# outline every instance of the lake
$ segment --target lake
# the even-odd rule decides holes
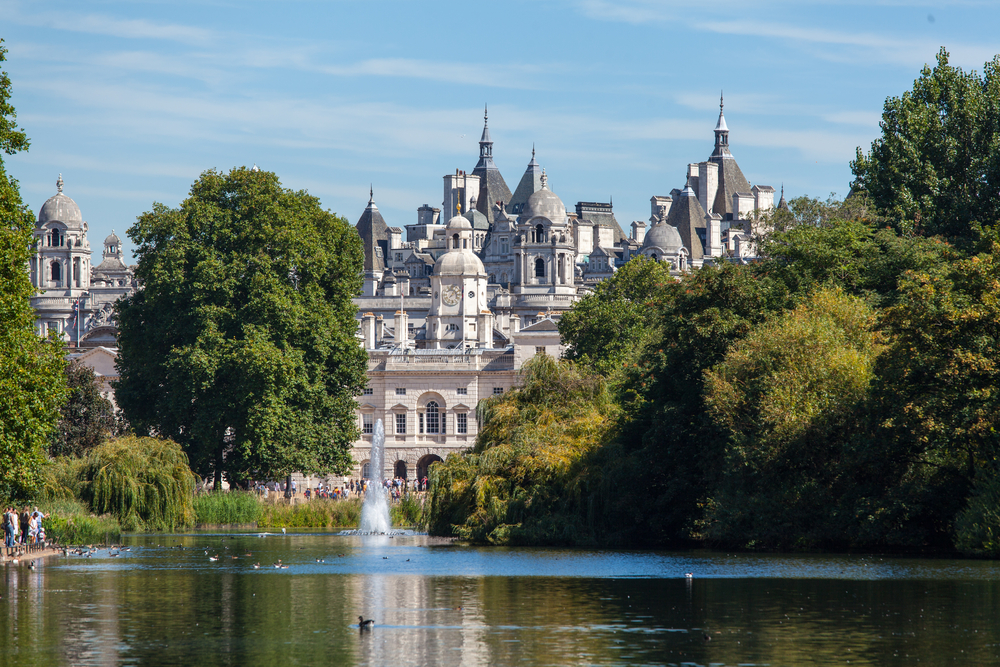
[[[815,664],[887,665],[1000,664],[1000,565],[994,562],[848,555],[786,555],[466,547],[424,536],[363,537],[324,532],[278,534],[224,533],[129,535],[123,540],[130,552],[49,558],[31,570],[24,564],[3,566],[0,663],[23,667],[61,665],[327,665],[335,667],[358,665],[792,665]],[[358,630],[358,615],[376,620],[371,631]]]

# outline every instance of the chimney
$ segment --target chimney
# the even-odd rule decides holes
[[[408,317],[405,311],[400,310],[395,312],[394,322],[395,332],[395,341],[397,346],[401,348],[406,347],[408,335],[407,321]]]
[[[365,349],[368,350],[375,349],[376,336],[375,331],[376,326],[374,313],[370,312],[366,312],[362,318],[362,329],[365,343]]]

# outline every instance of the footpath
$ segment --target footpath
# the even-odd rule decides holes
[[[44,543],[33,545],[18,545],[14,547],[8,547],[4,546],[0,552],[0,564],[25,562],[47,557],[60,555],[63,549],[52,543]]]

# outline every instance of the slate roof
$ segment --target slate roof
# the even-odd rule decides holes
[[[676,228],[681,237],[684,247],[688,249],[692,260],[704,258],[704,251],[700,238],[697,233],[697,228],[705,229],[705,212],[692,188],[688,185],[683,190],[677,200],[672,206],[667,217],[666,223]]]
[[[389,250],[389,243],[388,228],[373,199],[373,193],[370,192],[370,199],[366,208],[356,225],[356,229],[363,242],[364,256],[364,271],[383,271],[385,267],[385,258]]]
[[[734,218],[732,207],[732,195],[737,192],[746,193],[751,191],[751,187],[729,150],[728,136],[729,131],[724,118],[720,102],[720,114],[719,121],[715,130],[716,141],[715,148],[709,160],[716,163],[719,169],[718,180],[718,188],[715,200],[712,205],[713,212],[722,216],[723,220],[730,220]]]
[[[507,204],[506,209],[509,214],[516,218],[522,211],[529,197],[535,192],[541,189],[541,178],[542,170],[535,158],[535,151],[533,147],[531,159],[513,195]]]
[[[471,174],[480,177],[480,188],[477,199],[476,209],[485,216],[489,224],[493,224],[495,212],[495,205],[498,201],[509,202],[512,197],[510,190],[494,162],[492,156],[492,141],[488,130],[487,115],[484,113],[484,127],[480,142],[480,154],[479,161]]]
[[[552,331],[558,331],[558,326],[551,318],[545,318],[529,326],[521,328],[521,332]]]
[[[576,212],[579,219],[611,227],[613,231],[613,243],[617,245],[628,238],[623,231],[616,219],[613,212],[613,203],[589,202],[578,202],[576,205]]]

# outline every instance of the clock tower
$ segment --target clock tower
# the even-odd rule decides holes
[[[438,258],[431,276],[431,304],[426,321],[426,335],[427,347],[434,349],[460,349],[474,347],[493,347],[493,318],[487,304],[487,278],[484,266],[474,250],[472,225],[464,216],[457,215],[448,222],[445,231],[447,251]]]

